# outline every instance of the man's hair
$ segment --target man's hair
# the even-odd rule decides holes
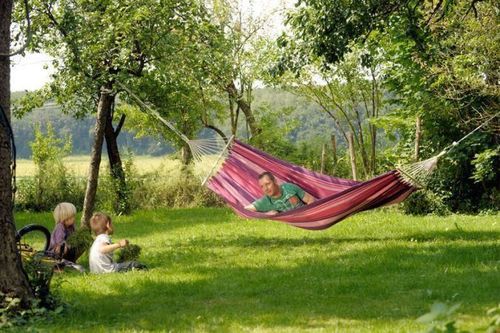
[[[107,224],[112,222],[110,216],[104,213],[100,212],[95,212],[90,219],[90,226],[92,231],[97,235],[99,235],[105,233],[107,228]]]
[[[66,202],[62,202],[57,205],[54,210],[53,214],[56,224],[64,221],[76,215],[76,208],[73,204]]]
[[[271,181],[275,182],[275,177],[271,172],[267,171],[266,171],[262,173],[258,176],[258,178],[259,180],[267,176]]]

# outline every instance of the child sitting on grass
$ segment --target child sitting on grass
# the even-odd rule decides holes
[[[121,263],[114,262],[113,257],[113,251],[127,246],[129,242],[125,238],[113,244],[110,237],[113,233],[113,227],[111,219],[107,214],[101,213],[94,213],[90,220],[91,229],[95,234],[97,236],[92,245],[90,250],[89,261],[90,271],[93,273],[100,273],[121,272],[136,269],[146,269],[146,266],[136,261],[129,261]]]
[[[76,231],[74,226],[76,213],[76,208],[73,204],[66,202],[61,202],[55,208],[53,214],[56,224],[51,236],[49,248],[48,250],[56,255],[57,257],[65,259],[72,262],[75,262],[77,258],[77,252],[66,243],[67,238]]]
[[[53,214],[56,224],[51,236],[48,252],[50,256],[52,256],[58,260],[57,264],[55,267],[56,271],[62,272],[65,267],[69,267],[77,270],[84,273],[85,269],[81,265],[75,264],[76,260],[81,256],[82,252],[77,249],[70,246],[67,242],[69,236],[75,232],[75,228],[74,226],[76,214],[76,208],[73,204],[66,202],[61,202],[55,208]]]

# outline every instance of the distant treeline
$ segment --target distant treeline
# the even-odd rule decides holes
[[[288,135],[288,140],[295,143],[306,142],[316,145],[328,141],[331,134],[335,133],[333,121],[313,103],[281,90],[269,88],[263,88],[254,90],[254,99],[252,106],[258,114],[266,114],[270,112],[274,114],[278,125],[290,124],[292,129]],[[76,119],[69,115],[63,114],[58,106],[49,104],[26,115],[19,119],[14,117],[12,122],[16,145],[18,158],[31,158],[30,142],[34,140],[34,127],[39,124],[43,131],[50,122],[61,138],[65,138],[69,134],[72,140],[72,155],[86,155],[90,153],[95,120],[94,116],[88,116],[82,119]],[[155,156],[167,154],[174,152],[173,147],[165,140],[153,137],[146,137],[136,138],[134,130],[129,128],[126,121],[118,139],[121,150],[128,150],[137,155],[150,155]],[[218,124],[223,131],[229,134],[228,124]],[[15,92],[12,97],[13,101],[22,94],[22,92]],[[244,129],[240,131],[239,137],[245,138],[245,133]],[[240,125],[244,125],[242,119]]]

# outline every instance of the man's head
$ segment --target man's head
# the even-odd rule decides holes
[[[104,234],[105,233],[109,235],[113,234],[113,228],[111,219],[107,214],[98,212],[93,214],[90,220],[90,225],[91,229],[95,234],[96,235]]]
[[[261,173],[259,176],[259,185],[261,188],[264,194],[269,195],[267,196],[275,197],[280,195],[280,188],[276,181],[275,176],[271,173],[266,171],[266,172]]]

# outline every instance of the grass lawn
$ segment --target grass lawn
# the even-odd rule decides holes
[[[67,273],[58,274],[53,282],[62,281],[60,295],[69,305],[68,310],[51,322],[35,324],[35,330],[50,332],[171,331],[175,332],[192,331],[227,332],[251,331],[264,332],[416,332],[426,328],[414,320],[428,311],[433,302],[461,303],[457,317],[459,328],[483,331],[490,321],[485,312],[500,302],[500,220],[498,215],[488,216],[409,217],[388,209],[358,214],[325,231],[306,231],[275,222],[239,219],[228,209],[199,209],[137,211],[133,216],[115,218],[115,240],[125,237],[144,248],[140,259],[150,267],[150,271],[103,275]],[[53,227],[50,214],[16,213],[17,227],[34,222]]]

